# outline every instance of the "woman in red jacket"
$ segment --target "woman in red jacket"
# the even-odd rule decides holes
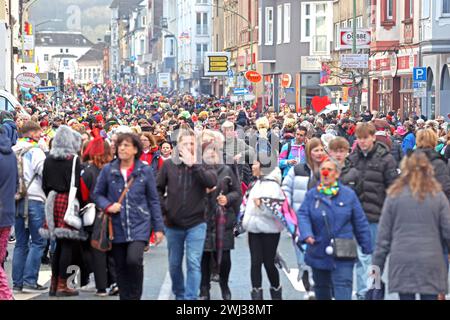
[[[154,139],[153,135],[148,132],[144,132],[140,134],[140,139],[143,146],[143,152],[140,158],[142,162],[151,166],[154,172],[155,178],[158,171],[162,166],[164,161],[163,160],[160,153],[159,148]]]
[[[140,160],[145,164],[149,165],[153,170],[154,175],[155,179],[159,170],[162,166],[164,162],[161,156],[158,145],[156,143],[155,139],[152,134],[148,132],[144,132],[140,134],[140,139],[143,146],[143,151]],[[155,242],[154,232],[152,231],[149,243],[150,243],[150,246],[153,246]],[[145,247],[145,251],[148,251],[149,247]]]

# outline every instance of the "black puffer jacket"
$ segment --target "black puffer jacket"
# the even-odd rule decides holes
[[[361,190],[359,196],[360,201],[367,216],[369,222],[376,223],[380,220],[381,212],[386,196],[386,190],[398,176],[397,165],[395,160],[386,146],[382,143],[376,142],[372,150],[365,156],[359,146],[349,157],[352,167],[356,168],[359,172],[361,183]]]
[[[358,196],[360,196],[361,192],[362,185],[361,184],[361,179],[359,171],[354,167],[351,166],[351,162],[347,159],[346,159],[344,167],[340,175],[340,179],[339,179],[342,184],[349,187],[353,189]]]
[[[444,159],[439,153],[432,149],[417,149],[413,152],[423,152],[427,157],[431,163],[434,169],[435,177],[442,187],[443,191],[450,201],[450,172],[448,167]]]
[[[215,169],[218,177],[217,189],[208,195],[207,216],[207,233],[204,248],[205,252],[216,251],[216,220],[218,212],[217,198],[221,191],[227,198],[228,202],[224,209],[225,216],[226,220],[223,241],[223,250],[229,250],[234,249],[234,237],[233,228],[235,224],[239,206],[242,201],[242,195],[240,185],[238,179],[231,169],[231,168],[225,165],[220,165]]]

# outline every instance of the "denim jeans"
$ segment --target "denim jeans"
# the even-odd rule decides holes
[[[189,229],[166,228],[166,235],[168,246],[169,270],[172,282],[172,290],[177,300],[197,300],[199,294],[201,279],[201,262],[206,235],[207,223],[202,223]],[[186,247],[186,259],[187,268],[186,284],[184,281],[184,276],[182,268],[183,258]]]
[[[357,297],[360,299],[364,299],[365,296],[368,289],[367,285],[369,268],[372,264],[372,255],[363,254],[361,249],[358,245],[358,261],[356,264],[356,283]],[[371,235],[372,247],[375,251],[376,244],[376,240],[378,228],[378,223],[369,223],[369,228]]]
[[[337,300],[352,300],[353,278],[353,274],[354,262],[336,262],[336,269],[332,271],[326,270],[313,269],[313,278],[315,283],[314,290],[317,300],[331,300],[333,296]]]
[[[35,286],[37,284],[42,255],[46,245],[46,242],[39,233],[39,229],[43,227],[45,220],[45,209],[44,202],[29,200],[28,219],[28,229],[25,225],[24,212],[24,202],[23,200],[18,203],[18,216],[16,217],[15,226],[16,242],[13,256],[12,271],[13,285],[16,287],[21,287],[24,285]]]
[[[414,294],[405,294],[399,293],[399,296],[400,300],[416,300],[416,295]],[[438,295],[428,294],[420,294],[420,300],[437,300]]]

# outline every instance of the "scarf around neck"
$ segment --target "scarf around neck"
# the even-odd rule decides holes
[[[317,186],[317,191],[318,189],[319,193],[329,196],[335,196],[338,194],[339,190],[339,184],[340,183],[336,182],[334,184],[330,186],[326,186],[321,183]]]

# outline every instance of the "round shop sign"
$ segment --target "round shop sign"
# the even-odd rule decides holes
[[[391,74],[394,79],[397,75],[398,67],[398,58],[396,53],[392,53],[390,57],[390,64]]]
[[[292,82],[292,76],[289,74],[283,74],[281,80],[281,86],[284,88],[289,88]]]
[[[37,74],[25,72],[18,75],[16,78],[17,83],[21,86],[27,88],[35,88],[41,85],[41,80]]]
[[[247,71],[245,74],[245,78],[249,81],[253,83],[257,83],[263,80],[261,74],[255,71]]]

